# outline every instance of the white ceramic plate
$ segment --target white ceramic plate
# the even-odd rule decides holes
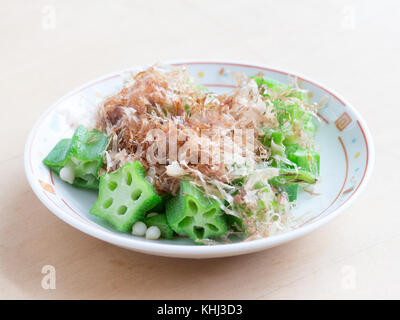
[[[294,213],[299,218],[297,226],[291,231],[258,240],[212,246],[204,246],[194,245],[189,239],[163,240],[153,241],[118,232],[103,221],[89,214],[89,209],[96,199],[96,192],[77,189],[63,182],[42,164],[42,160],[61,138],[70,137],[73,131],[65,114],[79,114],[82,121],[93,112],[95,105],[104,96],[114,92],[123,85],[124,76],[136,68],[105,76],[88,83],[64,96],[52,105],[37,122],[31,132],[27,141],[25,151],[25,168],[27,177],[34,192],[47,208],[63,220],[78,229],[95,237],[122,247],[137,251],[165,256],[192,258],[205,258],[231,256],[258,251],[284,243],[304,235],[321,226],[340,214],[354,202],[364,188],[371,174],[374,161],[374,148],[368,128],[358,112],[344,98],[317,82],[296,74],[259,65],[231,62],[193,61],[171,62],[175,65],[185,65],[189,71],[199,82],[215,92],[220,92],[232,89],[234,82],[229,72],[242,72],[249,76],[259,74],[287,83],[290,77],[296,77],[300,86],[310,91],[312,101],[319,102],[326,97],[327,101],[320,111],[323,121],[318,130],[317,141],[320,147],[321,161],[321,181],[314,192],[320,195],[311,195],[305,192],[300,194]]]

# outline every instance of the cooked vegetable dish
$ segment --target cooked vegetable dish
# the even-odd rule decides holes
[[[132,75],[118,92],[105,98],[98,106],[93,127],[78,126],[72,137],[60,140],[42,162],[66,182],[76,187],[98,190],[98,197],[89,213],[109,222],[116,230],[154,240],[160,238],[188,237],[198,244],[210,244],[227,243],[239,239],[245,241],[269,236],[286,230],[293,225],[292,209],[301,190],[312,188],[319,180],[320,158],[315,141],[318,122],[317,105],[310,103],[308,92],[298,87],[295,81],[290,86],[262,76],[235,75],[237,86],[229,93],[217,94],[196,83],[184,67],[166,67],[154,66]]]

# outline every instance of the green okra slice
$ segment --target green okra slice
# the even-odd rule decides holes
[[[158,227],[160,229],[161,233],[161,237],[167,239],[172,239],[173,237],[174,232],[173,231],[169,226],[167,221],[166,214],[159,213],[155,212],[150,212],[152,213],[147,214],[144,221],[147,227],[154,226]],[[154,208],[151,210],[154,211]]]
[[[276,80],[266,77],[256,77],[252,76],[249,78],[253,78],[256,82],[258,87],[260,87],[263,85],[267,87],[268,89],[278,93],[293,88],[292,86],[286,85]],[[299,90],[295,92],[288,95],[290,97],[295,97],[302,101],[306,103],[309,103],[309,98],[306,90]]]
[[[80,125],[75,131],[73,137],[70,139],[62,139],[51,151],[43,161],[45,165],[53,170],[56,174],[60,175],[60,171],[64,168],[67,167],[71,169],[74,175],[72,184],[79,187],[93,189],[98,189],[98,172],[103,162],[103,153],[108,143],[108,138],[101,132],[95,129],[90,131]]]
[[[47,156],[43,161],[44,164],[52,169],[57,173],[59,172],[61,168],[65,166],[69,158],[69,152],[71,144],[71,139],[61,139],[56,145],[50,152]]]
[[[269,89],[273,91],[278,92],[285,90],[289,87],[280,82],[270,78],[264,77],[258,77],[252,76],[249,78],[253,78],[256,82],[258,87],[259,87],[263,85]]]
[[[289,202],[292,202],[296,200],[297,198],[299,187],[299,185],[297,184],[290,184],[292,185],[285,186],[283,187],[286,193],[288,194],[288,198]]]
[[[288,168],[280,168],[279,171],[279,175],[269,180],[270,183],[274,185],[274,184],[278,184],[286,186],[299,183],[313,184],[317,182],[318,180],[316,176],[309,172],[304,170],[298,169],[299,170]]]
[[[93,175],[86,175],[83,177],[75,177],[73,184],[73,186],[75,186],[81,188],[89,189],[98,190],[99,186],[99,180],[97,176]]]
[[[91,214],[107,220],[118,230],[123,232],[127,232],[131,230],[134,223],[138,221],[143,221],[146,212],[158,204],[161,200],[153,186],[145,179],[145,170],[139,161],[135,161],[124,165],[117,171],[105,174],[100,177],[99,194],[98,198],[93,206],[90,210]]]
[[[74,170],[77,176],[80,177],[87,175],[92,175],[96,176],[99,168],[101,167],[103,160],[103,153],[108,143],[107,137],[101,132],[95,129],[91,131],[80,125],[76,130],[71,140],[71,146],[69,155],[71,160],[74,164]]]
[[[161,202],[155,206],[152,210],[152,212],[163,213],[165,213],[166,204],[172,197],[172,195],[170,194],[162,194],[161,196],[160,194],[161,200]]]
[[[320,169],[320,156],[318,153],[304,149],[299,148],[295,152],[291,153],[288,154],[288,159],[294,163],[300,168],[315,174],[319,175]]]
[[[227,214],[226,217],[227,224],[229,228],[230,229],[236,232],[244,232],[243,223],[243,219],[229,214]]]
[[[288,197],[288,201],[291,202],[295,201],[297,199],[299,188],[299,184],[296,183],[292,184],[284,185],[274,182],[276,183],[272,183],[274,187],[278,189],[278,191],[284,191],[287,193]]]
[[[219,202],[213,199],[206,197],[201,189],[191,184],[190,181],[182,180],[181,182],[179,195],[173,198],[167,202],[166,209],[167,221],[171,228],[178,234],[187,234],[192,240],[214,238],[223,235],[227,230],[227,225],[225,217],[220,208]]]

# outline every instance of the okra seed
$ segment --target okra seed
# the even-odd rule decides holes
[[[146,233],[147,228],[146,224],[140,221],[134,224],[132,228],[132,234],[136,236],[144,236]]]
[[[161,233],[160,229],[156,226],[152,226],[148,228],[146,232],[146,239],[150,240],[154,240],[158,239],[161,235]]]
[[[61,179],[71,184],[74,182],[75,176],[73,169],[70,167],[63,167],[60,171],[60,173],[59,174]]]

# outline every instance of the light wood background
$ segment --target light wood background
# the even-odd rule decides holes
[[[242,298],[247,299],[300,298],[400,298],[400,250],[399,169],[400,146],[399,131],[400,67],[400,3],[396,1],[231,1],[87,1],[69,0],[6,1],[0,0],[0,88],[1,92],[0,211],[0,298],[76,299],[109,298],[131,299],[142,298]],[[371,129],[376,147],[376,166],[369,186],[352,208],[328,225],[299,240],[260,253],[230,258],[197,261],[155,257],[124,250],[88,236],[64,223],[45,208],[29,188],[23,169],[23,148],[28,134],[40,114],[53,102],[68,91],[98,76],[128,67],[165,60],[197,58],[242,60],[262,63],[299,72],[318,80],[342,94],[359,109]],[[42,266],[50,264],[56,268],[56,290],[45,290],[41,288]]]

